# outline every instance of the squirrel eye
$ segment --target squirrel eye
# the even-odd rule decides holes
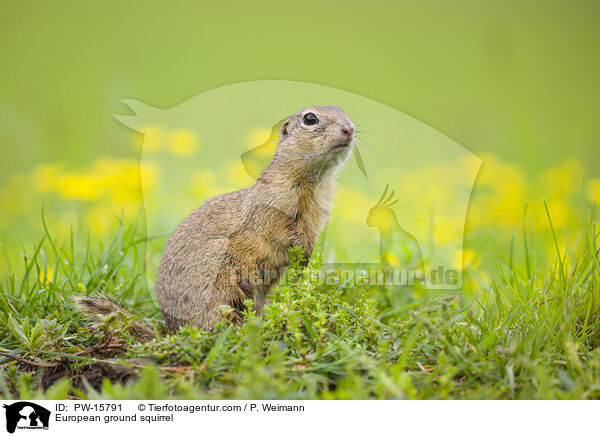
[[[319,120],[315,114],[311,112],[308,113],[303,116],[303,122],[305,125],[309,125],[309,126],[317,124],[319,121]]]

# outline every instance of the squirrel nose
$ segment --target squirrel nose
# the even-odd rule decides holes
[[[342,128],[342,132],[348,136],[349,137],[351,137],[353,134],[355,130],[354,126],[345,126],[343,127]]]

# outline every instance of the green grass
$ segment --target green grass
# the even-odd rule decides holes
[[[120,224],[112,239],[95,246],[77,243],[73,235],[64,244],[54,240],[47,228],[44,237],[24,259],[26,272],[18,278],[13,273],[2,279],[0,297],[0,396],[7,398],[178,398],[349,399],[388,398],[541,399],[600,399],[600,284],[599,237],[593,212],[582,217],[581,233],[565,248],[556,243],[556,251],[550,258],[535,246],[536,232],[525,225],[522,244],[513,241],[510,252],[499,255],[494,278],[488,289],[479,285],[472,296],[431,292],[419,297],[407,290],[358,288],[346,289],[340,285],[316,286],[311,279],[321,260],[316,255],[305,270],[300,267],[302,253],[293,249],[287,281],[275,289],[262,317],[255,316],[250,305],[244,325],[235,328],[225,317],[210,334],[190,328],[145,344],[136,344],[126,331],[132,320],[116,314],[90,321],[75,311],[70,302],[71,295],[104,292],[114,296],[164,332],[161,316],[145,284],[145,238],[132,226]]]

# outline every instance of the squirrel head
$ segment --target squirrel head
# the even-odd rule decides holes
[[[280,126],[280,142],[277,150],[276,157],[287,162],[298,162],[308,171],[323,173],[327,170],[338,166],[348,158],[354,146],[354,138],[355,126],[343,110],[335,106],[310,106],[292,115]]]

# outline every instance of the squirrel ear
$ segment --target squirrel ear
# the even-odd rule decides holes
[[[284,136],[288,134],[288,132],[289,120],[286,120],[282,125],[280,129],[280,132],[282,136]]]

